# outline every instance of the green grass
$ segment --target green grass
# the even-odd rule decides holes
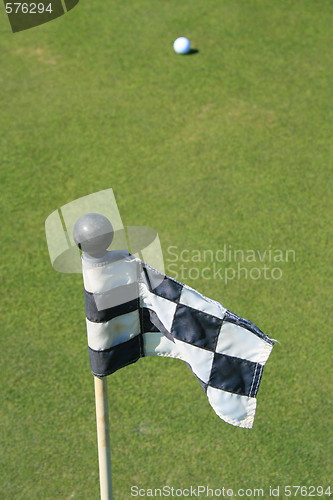
[[[145,359],[109,377],[110,416],[115,500],[129,500],[131,484],[144,488],[168,485],[178,488],[201,484],[216,488],[266,488],[281,485],[328,485],[331,479],[332,445],[332,413],[330,405],[332,340],[330,328],[332,277],[332,105],[333,5],[331,1],[252,0],[186,1],[81,2],[69,14],[42,26],[12,35],[2,7],[0,17],[0,96],[1,208],[2,219],[1,300],[1,500],[90,500],[99,498],[93,383],[88,364],[81,276],[55,273],[49,263],[43,223],[51,211],[83,195],[113,187],[124,224],[151,226],[158,231],[165,254],[170,244],[182,249],[220,249],[226,244],[238,249],[294,249],[296,262],[281,263],[281,280],[190,280],[186,282],[244,317],[249,317],[281,344],[275,346],[263,378],[254,430],[236,429],[218,419],[185,364],[165,359]],[[171,48],[174,38],[186,34],[199,52],[191,57],[176,56]],[[186,380],[181,394],[178,380]]]

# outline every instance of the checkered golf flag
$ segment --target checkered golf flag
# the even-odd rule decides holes
[[[243,319],[224,308],[221,304],[208,298],[191,288],[161,273],[130,254],[119,251],[110,252],[102,259],[89,260],[84,254],[82,259],[85,294],[87,330],[91,369],[95,376],[102,377],[110,374],[142,357],[154,355],[177,358],[186,362],[200,382],[213,408],[219,417],[231,424],[248,428],[252,428],[256,406],[256,397],[265,364],[273,347],[273,341],[248,320]]]

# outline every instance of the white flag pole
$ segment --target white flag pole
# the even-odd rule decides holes
[[[96,412],[97,438],[98,444],[99,475],[100,483],[100,496],[101,500],[112,500],[112,490],[111,467],[110,435],[109,428],[108,406],[107,385],[107,377],[102,378],[94,377]]]
[[[99,466],[100,486],[100,496],[101,500],[112,500],[111,460],[108,409],[107,386],[107,377],[100,378],[95,376],[94,379],[96,410],[96,416]],[[100,214],[90,213],[79,218],[74,225],[73,232],[74,241],[83,252],[83,259],[97,264],[105,255],[113,239],[114,233],[112,225],[106,217]]]

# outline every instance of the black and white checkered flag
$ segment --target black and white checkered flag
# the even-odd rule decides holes
[[[110,374],[142,357],[154,355],[181,359],[188,364],[204,389],[211,405],[219,417],[231,424],[248,428],[252,428],[256,406],[256,397],[265,364],[273,347],[273,341],[253,324],[227,310],[219,303],[204,296],[193,289],[163,274],[131,255],[120,251],[109,252],[101,259],[89,259],[83,255],[82,263],[86,306],[86,318],[91,369],[95,376],[102,377]]]

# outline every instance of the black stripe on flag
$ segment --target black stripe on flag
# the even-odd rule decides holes
[[[150,292],[174,302],[178,303],[180,298],[181,293],[183,288],[183,285],[177,282],[166,276],[162,275],[154,270],[146,266],[143,266],[142,281],[147,287]]]
[[[148,309],[149,308],[141,308],[140,310],[141,314],[141,318],[142,332],[160,332],[160,328],[156,325],[156,321],[153,323],[151,320],[151,316],[153,316],[153,311]],[[157,316],[156,313],[154,313],[156,320]],[[159,321],[159,326],[161,326],[161,324]]]
[[[178,304],[175,313],[171,331],[172,335],[176,338],[180,340],[204,349],[215,351],[218,337],[223,320],[211,315],[182,304]]]
[[[224,321],[226,321],[232,323],[236,325],[244,328],[248,330],[269,343],[274,346],[274,342],[255,325],[250,321],[241,317],[240,317],[228,310],[227,310],[225,314]]]
[[[216,388],[241,395],[254,397],[257,391],[261,376],[262,370],[262,366],[257,363],[241,359],[218,353],[215,353],[214,357],[209,385]]]
[[[138,308],[137,287],[135,283],[134,286],[130,285],[119,287],[106,294],[94,294],[84,290],[86,314],[87,320],[98,323],[106,322],[118,316],[134,311]],[[97,308],[96,301],[99,306]],[[118,304],[113,306],[112,304]]]
[[[93,375],[100,377],[106,376],[111,374],[123,367],[136,362],[139,358],[144,356],[143,349],[143,342],[142,335],[140,334],[125,342],[106,350],[100,351],[96,351],[88,347],[91,368]]]
[[[142,333],[149,332],[159,332],[163,334],[170,340],[174,343],[174,339],[170,332],[166,329],[156,313],[156,312],[148,308],[140,308],[141,318],[141,329]]]
[[[260,384],[263,372],[264,366],[258,363],[256,367],[256,369],[254,375],[252,387],[249,396],[252,397],[256,397],[259,388],[259,384]]]

